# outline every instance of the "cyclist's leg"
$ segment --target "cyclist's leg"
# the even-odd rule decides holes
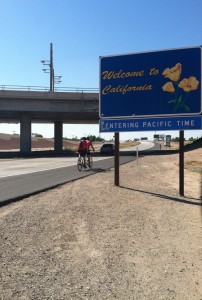
[[[78,161],[82,162],[80,161],[82,161],[82,156],[80,150],[79,152]]]
[[[79,151],[79,157],[78,158],[77,165],[78,171],[82,171],[83,164],[82,159],[81,153]]]
[[[89,150],[88,155],[88,167],[91,168],[92,168],[93,161],[92,156]]]
[[[87,154],[87,160],[89,164],[90,159],[89,161],[90,151],[88,149]]]
[[[88,165],[91,170],[93,166],[93,159],[92,155],[89,155],[89,160]]]
[[[87,161],[86,163],[87,157],[87,151],[84,151],[83,159],[84,161],[84,166],[86,169],[86,165]]]

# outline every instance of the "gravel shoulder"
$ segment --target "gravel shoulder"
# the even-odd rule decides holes
[[[1,243],[0,254],[1,258],[0,263],[1,274],[0,283],[0,299],[61,299],[118,299],[122,300],[129,299],[147,299],[151,300],[162,299],[181,299],[185,300],[202,299],[201,269],[202,265],[201,240],[202,206],[201,164],[202,160],[202,148],[185,153],[185,197],[179,196],[179,158],[177,154],[139,157],[138,162],[134,161],[120,166],[120,187],[114,186],[114,169],[66,184],[58,188],[29,197],[19,202],[0,208]]]

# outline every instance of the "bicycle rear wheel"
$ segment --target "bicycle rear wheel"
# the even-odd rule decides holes
[[[80,171],[81,173],[83,165],[82,158],[79,158],[77,162],[77,167],[79,172]]]

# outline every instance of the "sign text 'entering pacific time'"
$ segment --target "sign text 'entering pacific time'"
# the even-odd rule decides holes
[[[163,131],[170,130],[195,130],[202,129],[202,117],[200,116],[194,116],[192,117],[181,117],[175,118],[177,117],[163,118],[131,119],[101,119],[100,122],[100,132],[118,132],[143,131],[160,131],[165,130]]]

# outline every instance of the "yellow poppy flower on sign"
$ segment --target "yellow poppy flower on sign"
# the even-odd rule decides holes
[[[172,82],[168,82],[162,87],[163,91],[172,93],[176,90],[175,89]]]
[[[188,78],[190,79],[185,78],[181,81],[180,82],[178,86],[178,87],[183,89],[185,92],[189,92],[193,90],[196,90],[198,88],[199,82],[196,78],[196,77],[191,76],[191,77]]]
[[[179,80],[181,73],[182,69],[182,65],[179,63],[177,63],[174,67],[170,68],[166,68],[163,72],[162,75],[166,78],[168,78],[173,81],[176,82]]]
[[[173,105],[173,112],[182,111],[186,112],[190,112],[190,108],[187,103],[189,91],[190,92],[198,89],[199,82],[196,78],[196,77],[192,76],[188,78],[184,78],[184,79],[180,81],[180,77],[182,70],[182,65],[178,62],[174,67],[165,69],[162,74],[165,78],[169,78],[173,82],[168,82],[162,86],[163,91],[166,92],[172,93],[174,94],[174,98],[168,101],[168,103]],[[180,87],[185,93],[180,95],[179,90]]]

